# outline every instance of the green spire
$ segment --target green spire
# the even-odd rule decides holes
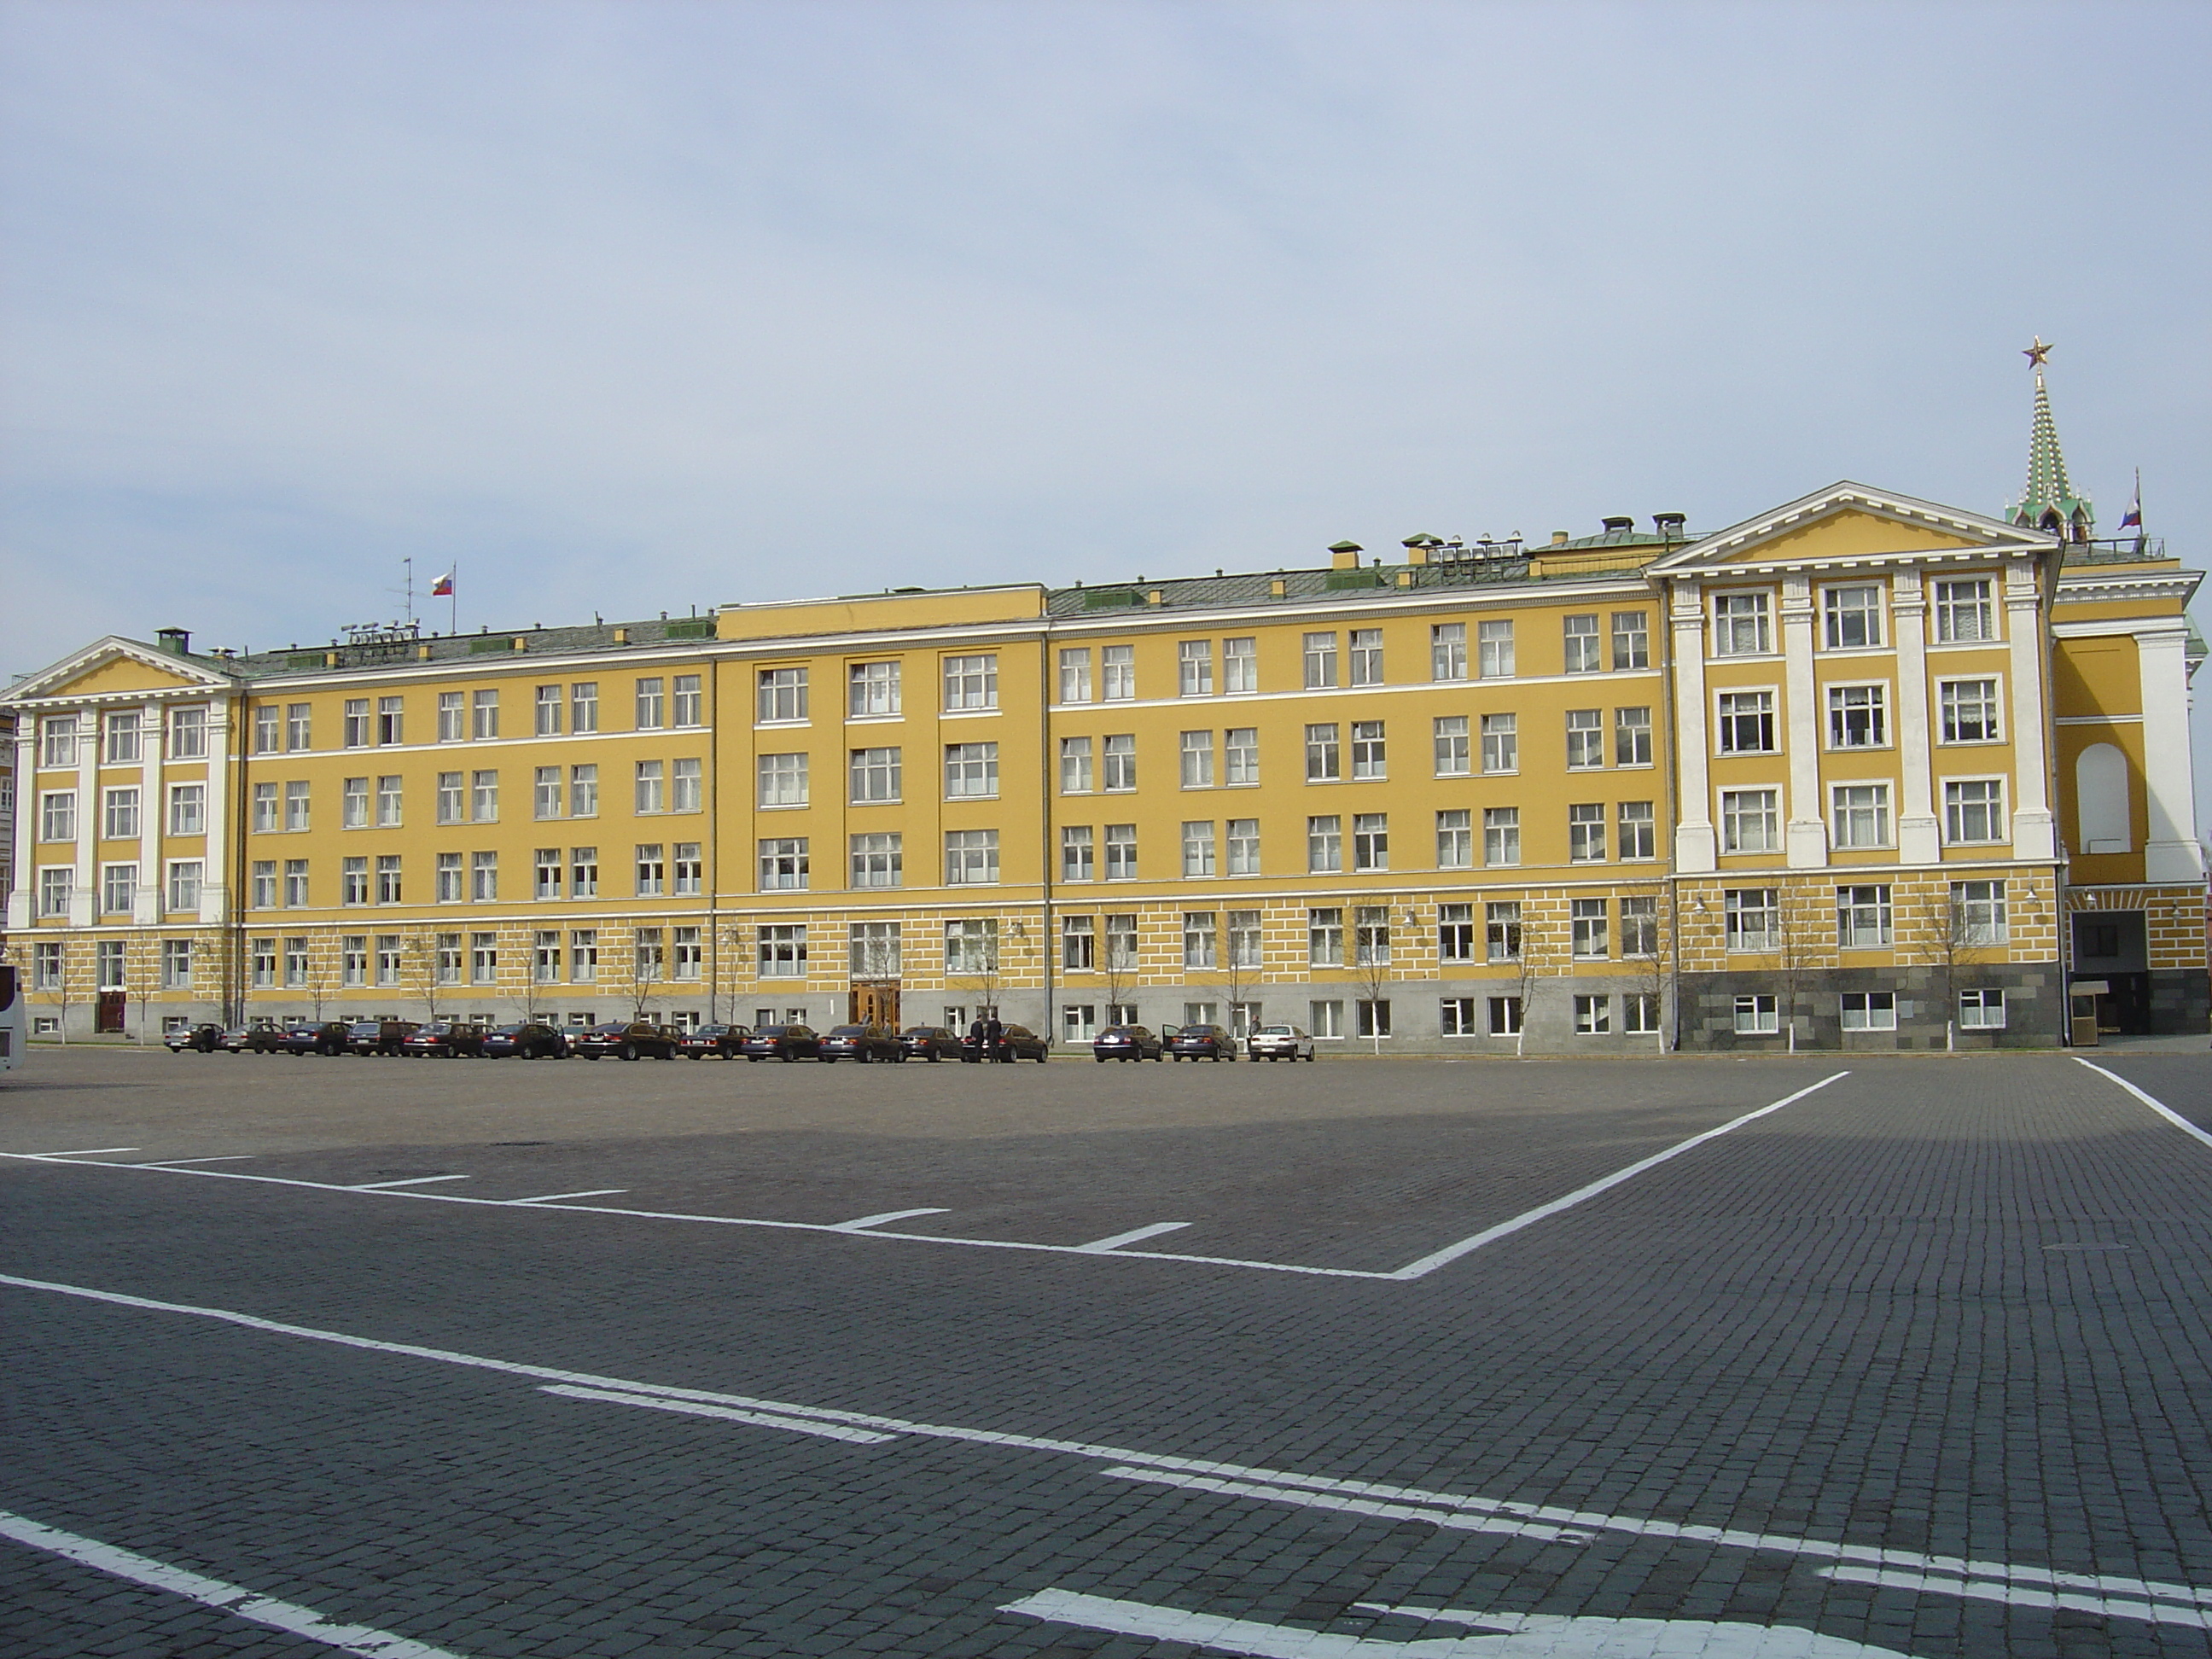
[[[2039,339],[2025,352],[2035,371],[2035,393],[2028,474],[2025,489],[2008,516],[2016,525],[2041,529],[2075,542],[2089,540],[2094,527],[2094,506],[2087,497],[2075,495],[2069,479],[2045,382],[2045,364],[2051,348]]]

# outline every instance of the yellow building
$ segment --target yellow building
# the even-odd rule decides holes
[[[377,1014],[831,1023],[860,1015],[958,1025],[985,1008],[1074,1044],[1109,1022],[1292,1021],[1340,1049],[1410,1052],[2033,1044],[2058,1040],[2068,976],[2101,982],[2111,1025],[2202,1030],[2207,1013],[2203,869],[2191,808],[2186,684],[2200,654],[2182,611],[2198,580],[2148,541],[2095,542],[2086,518],[2017,524],[1844,483],[1701,538],[1673,517],[1540,547],[1412,538],[1389,565],[1340,544],[1328,567],[1058,590],[1018,586],[726,607],[713,618],[362,642],[245,657],[191,653],[186,636],[96,641],[8,691],[22,793],[8,923],[37,1029],[156,1030],[167,1021]]]

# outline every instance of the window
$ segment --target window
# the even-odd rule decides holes
[[[458,771],[437,773],[435,785],[435,821],[441,825],[466,822],[466,810],[464,774]]]
[[[438,700],[438,739],[441,743],[462,741],[465,738],[466,717],[464,694],[456,691],[439,693]]]
[[[208,709],[201,705],[172,708],[169,713],[168,751],[171,759],[200,759],[207,757]]]
[[[1844,949],[1880,948],[1893,943],[1893,916],[1891,889],[1887,884],[1839,886],[1837,890],[1838,946]]]
[[[1091,651],[1088,648],[1063,648],[1058,653],[1059,701],[1062,705],[1088,703],[1091,699]]]
[[[1391,959],[1391,941],[1388,906],[1362,906],[1356,908],[1354,914],[1354,962],[1360,965],[1387,964]]]
[[[1472,813],[1468,809],[1439,810],[1436,814],[1436,855],[1437,869],[1462,869],[1474,867]]]
[[[464,860],[459,853],[441,853],[436,855],[435,901],[440,903],[460,902],[464,896]]]
[[[763,754],[756,757],[759,805],[763,808],[803,806],[808,803],[808,754],[803,753]],[[645,807],[641,799],[640,811],[656,810]]]
[[[1595,615],[1571,615],[1562,618],[1564,672],[1572,674],[1601,672],[1604,665],[1600,652],[1599,617]]]
[[[1094,1039],[1099,1029],[1097,1005],[1070,1004],[1062,1006],[1062,1041],[1071,1045],[1086,1045]]]
[[[657,927],[640,927],[633,931],[634,966],[633,982],[639,985],[657,983],[665,977],[665,954],[662,930]]]
[[[1605,810],[1602,803],[1571,804],[1568,809],[1569,854],[1571,862],[1602,862],[1606,856]]]
[[[1312,872],[1335,872],[1342,870],[1341,819],[1337,814],[1308,817],[1308,870]]]
[[[1578,958],[1602,958],[1609,954],[1607,901],[1602,898],[1584,898],[1571,900],[1571,945],[1572,956]]]
[[[1089,881],[1095,878],[1095,854],[1093,829],[1087,825],[1062,826],[1060,833],[1061,878],[1064,881]]]
[[[808,670],[804,667],[783,667],[757,671],[757,721],[762,724],[801,721],[808,720]]]
[[[1826,589],[1823,595],[1826,647],[1830,649],[1849,649],[1878,647],[1882,643],[1881,589],[1876,585],[1856,585]]]
[[[533,890],[535,898],[541,901],[560,899],[562,890],[563,866],[562,850],[557,848],[535,849],[533,858]]]
[[[1352,721],[1351,728],[1352,778],[1361,781],[1382,781],[1387,776],[1385,723],[1381,720]]]
[[[665,680],[658,676],[638,678],[635,683],[635,728],[639,730],[661,729],[665,724]]]
[[[1109,914],[1103,918],[1106,966],[1112,970],[1134,970],[1139,960],[1139,940],[1137,918],[1133,914]]]
[[[2001,738],[1996,680],[1991,678],[1939,682],[1942,741],[1948,743],[1992,742]]]
[[[288,751],[306,751],[312,749],[312,705],[303,702],[287,704],[285,716],[285,746]]]
[[[253,989],[275,988],[277,982],[276,943],[273,937],[258,937],[250,943],[250,983]]]
[[[1980,947],[2005,944],[2008,939],[2006,884],[2002,879],[1983,879],[1952,883],[1950,891],[1951,944],[1957,946]]]
[[[1089,971],[1097,966],[1097,938],[1093,917],[1087,915],[1070,915],[1061,919],[1063,968],[1073,971]]]
[[[371,721],[369,700],[366,698],[343,700],[342,710],[342,746],[348,748],[368,746],[371,739]]]
[[[760,891],[805,890],[810,884],[810,837],[775,837],[760,840],[757,848]],[[643,856],[647,849],[641,848],[641,882],[644,867]],[[656,847],[650,849],[657,860],[659,849]]]
[[[850,750],[848,759],[850,799],[855,804],[892,802],[901,799],[902,790],[902,750],[897,747],[879,747]]]
[[[140,792],[136,787],[106,789],[103,798],[103,837],[106,839],[136,839],[140,834]]]
[[[1649,667],[1649,637],[1646,611],[1615,611],[1611,615],[1612,665],[1615,672],[1644,669]]]
[[[285,860],[283,869],[283,903],[286,908],[307,908],[310,903],[310,872],[309,861],[304,859]]]
[[[1228,961],[1232,967],[1256,969],[1262,965],[1263,955],[1261,912],[1253,909],[1230,910],[1226,915],[1228,935]]]
[[[494,902],[498,899],[498,854],[495,851],[478,851],[471,854],[471,900],[475,902]]]
[[[366,777],[343,779],[341,799],[341,828],[350,830],[368,827],[369,821],[369,780]]]
[[[1482,769],[1486,774],[1517,772],[1517,716],[1513,713],[1484,714],[1481,718]]]
[[[1485,861],[1486,866],[1517,866],[1521,861],[1520,826],[1518,807],[1484,808]]]
[[[471,812],[473,821],[480,823],[496,822],[499,815],[499,773],[495,770],[476,770],[471,776]]]
[[[1226,873],[1232,875],[1256,875],[1261,873],[1260,830],[1258,818],[1235,818],[1228,821],[1226,827]]]
[[[1304,634],[1302,641],[1303,684],[1308,689],[1334,687],[1337,683],[1338,636],[1333,632]]]
[[[1182,696],[1212,696],[1213,689],[1213,644],[1209,639],[1178,641],[1178,695]]]
[[[1307,725],[1305,728],[1305,774],[1307,781],[1336,781],[1340,777],[1340,726],[1334,723]]]
[[[554,766],[535,768],[533,773],[533,817],[539,820],[558,818],[561,815],[563,795],[561,768]]]
[[[1487,999],[1488,1030],[1492,1036],[1516,1036],[1522,1030],[1522,1000],[1516,996],[1498,996]]]
[[[1309,1025],[1311,1035],[1317,1038],[1340,1040],[1344,1036],[1343,1004],[1337,1000],[1316,1001],[1310,1002]]]
[[[1830,746],[1836,749],[1887,746],[1886,687],[1880,685],[1831,685],[1827,692]]]
[[[1434,773],[1438,777],[1468,775],[1471,770],[1469,723],[1467,715],[1437,717],[1432,721]]]
[[[346,906],[366,905],[369,901],[368,861],[366,855],[342,858],[340,903]]]
[[[1959,993],[1959,1022],[1960,1029],[1970,1030],[1991,1030],[2005,1029],[2007,1022],[2004,993],[2002,989],[1986,988],[1964,990]]]
[[[1618,856],[1621,860],[1650,860],[1656,858],[1655,805],[1649,801],[1619,802],[1617,811]]]
[[[471,933],[470,983],[479,985],[491,985],[497,983],[498,971],[497,934],[487,931]]]
[[[1344,921],[1342,909],[1335,908],[1309,909],[1309,964],[1312,966],[1341,966],[1344,961]]]
[[[902,940],[900,923],[878,921],[849,924],[848,933],[848,959],[851,974],[861,977],[896,976],[902,970]],[[687,930],[678,929],[679,955],[678,977],[684,977],[680,956],[682,934]]]
[[[970,919],[947,922],[945,930],[945,970],[948,975],[981,975],[994,973],[999,966],[998,927],[996,919]],[[978,1018],[985,1017],[988,1011],[979,1010]]]
[[[1212,787],[1215,782],[1214,735],[1211,731],[1188,731],[1181,733],[1180,744],[1181,787],[1185,789]]]
[[[103,914],[127,914],[133,908],[139,867],[133,864],[109,864],[101,867],[100,909]]]
[[[1936,581],[1934,585],[1937,641],[1943,642],[1981,641],[1996,639],[1991,582],[1984,578]]]
[[[698,896],[703,891],[703,862],[701,842],[673,844],[672,861],[672,891],[678,896]]]
[[[1257,785],[1260,781],[1258,737],[1256,728],[1228,728],[1224,737],[1224,782],[1232,787]]]
[[[1604,994],[1575,994],[1572,999],[1573,1029],[1577,1035],[1609,1035],[1611,1031],[1611,997]]]
[[[570,771],[569,796],[569,815],[573,817],[596,817],[599,797],[598,766],[592,763],[571,766]]]
[[[1571,770],[1601,768],[1605,761],[1601,711],[1595,709],[1566,710],[1566,765]]]
[[[500,694],[496,688],[475,690],[471,696],[471,734],[476,740],[491,740],[498,738]]]
[[[1441,999],[1439,1004],[1439,1034],[1443,1036],[1471,1036],[1478,1034],[1476,1024],[1476,999],[1470,997]]]
[[[894,888],[902,885],[902,836],[897,832],[873,832],[853,835],[849,840],[850,884],[854,888]]]
[[[1184,913],[1182,919],[1182,963],[1186,971],[1210,969],[1217,966],[1217,942],[1216,914],[1210,912]]]
[[[41,721],[42,753],[41,765],[49,769],[72,768],[78,764],[78,718],[74,714],[47,717]],[[269,739],[264,750],[276,748],[276,710],[273,705],[261,705],[256,710],[257,732],[265,725]]]
[[[702,712],[702,677],[698,674],[676,675],[672,681],[672,723],[678,727],[693,727],[703,725]]]
[[[1834,842],[1838,850],[1886,847],[1891,841],[1888,785],[1873,784],[1834,786],[1832,790],[1832,807]]]
[[[948,831],[945,836],[945,884],[993,884],[1000,880],[999,835],[995,830]]]
[[[1713,652],[1717,656],[1769,654],[1771,648],[1770,599],[1765,592],[1716,594],[1714,600]]]
[[[1645,766],[1653,763],[1651,712],[1649,706],[1614,709],[1614,759],[1617,766]]]
[[[274,860],[257,860],[252,864],[250,880],[250,904],[254,908],[264,908],[275,907],[277,902],[276,865]]]
[[[403,786],[401,775],[386,775],[377,778],[376,820],[377,827],[399,827],[403,821]]]
[[[1060,775],[1061,793],[1089,793],[1093,787],[1093,746],[1091,738],[1062,738],[1060,749]]]
[[[1516,674],[1514,623],[1510,620],[1481,622],[1478,625],[1478,663],[1480,677],[1485,679],[1511,678]]]
[[[562,714],[564,704],[564,688],[557,684],[536,686],[534,696],[534,733],[538,736],[559,735],[562,729]]]
[[[848,716],[854,718],[887,717],[898,714],[902,708],[902,664],[896,660],[851,664],[848,668]]]
[[[161,981],[166,988],[177,989],[190,988],[193,980],[193,941],[188,939],[163,939],[161,949]]]
[[[1103,830],[1104,856],[1104,876],[1107,880],[1134,880],[1138,876],[1136,830],[1134,824],[1107,824]]]
[[[1102,701],[1131,701],[1135,696],[1133,647],[1130,645],[1105,646],[1101,649]]]
[[[363,935],[345,935],[340,939],[340,984],[345,987],[362,987],[368,983],[368,937]]]
[[[76,839],[77,822],[76,791],[57,791],[44,793],[41,798],[40,839],[44,842],[71,842]]]
[[[662,762],[655,760],[635,763],[634,779],[634,811],[640,814],[654,814],[665,810],[665,768]],[[794,757],[759,757],[763,775],[763,797],[761,804],[764,806],[774,804],[766,798],[768,763],[772,760],[798,760],[800,767],[801,801],[803,805],[803,775],[805,756]]]
[[[1371,686],[1384,684],[1382,631],[1376,629],[1354,629],[1349,635],[1349,684],[1353,686]]]
[[[1775,749],[1774,695],[1770,691],[1722,693],[1717,702],[1720,752],[1735,754],[1772,752]]]
[[[1181,826],[1182,866],[1184,877],[1209,877],[1216,874],[1216,850],[1215,823],[1211,821],[1186,821]]]
[[[1627,1035],[1657,1035],[1660,1031],[1660,998],[1656,993],[1629,993],[1621,998],[1624,1018],[1622,1030]]]
[[[996,742],[950,744],[945,750],[945,793],[947,799],[977,798],[995,798],[999,792],[999,745]]]
[[[537,983],[553,983],[559,980],[561,962],[561,933],[556,930],[541,930],[534,933],[532,981]]]
[[[943,660],[945,708],[949,711],[994,708],[998,707],[997,658],[993,654],[949,656]]]
[[[596,732],[599,729],[598,688],[596,682],[574,683],[569,689],[570,727],[573,732],[581,734]]]
[[[1894,1030],[1898,1027],[1894,992],[1848,992],[1840,994],[1841,1029],[1844,1030]]]
[[[1944,785],[1946,837],[1947,845],[1996,842],[2007,839],[2001,780],[1947,781]]]
[[[1780,948],[1781,921],[1778,889],[1761,888],[1723,890],[1724,945],[1729,951],[1765,952]]]
[[[634,854],[634,893],[639,896],[660,896],[666,894],[666,861],[665,843],[636,844]],[[763,886],[769,887],[769,848],[790,845],[783,842],[765,842],[762,843]],[[804,881],[795,879],[782,884],[802,885]],[[793,868],[796,871],[798,861],[793,861]]]
[[[1438,906],[1438,952],[1440,961],[1449,963],[1468,963],[1475,961],[1475,933],[1473,903],[1443,903]]]
[[[1388,823],[1387,813],[1361,813],[1353,817],[1353,849],[1355,871],[1382,872],[1389,869]]]
[[[1228,694],[1247,694],[1258,692],[1256,640],[1251,637],[1225,638],[1222,642],[1223,691]]]
[[[1103,740],[1103,787],[1109,792],[1129,792],[1137,788],[1135,738],[1133,734],[1108,734]]]
[[[1391,1005],[1388,999],[1363,1000],[1355,1003],[1358,1036],[1370,1039],[1386,1037],[1391,1036]]]
[[[283,944],[283,983],[287,988],[302,988],[307,987],[313,972],[309,938],[293,936],[285,938]]]
[[[309,827],[311,798],[309,783],[305,781],[292,781],[284,785],[284,823],[286,830],[292,832],[306,831]]]
[[[570,982],[574,983],[590,983],[596,981],[598,963],[597,928],[572,930],[569,935]]]
[[[1468,677],[1467,630],[1464,622],[1431,625],[1431,679],[1437,682],[1464,681]]]
[[[109,765],[137,764],[143,757],[143,718],[140,710],[113,711],[106,716],[106,728],[104,763]]]
[[[1776,997],[1771,994],[1736,995],[1734,1000],[1734,1029],[1738,1035],[1773,1035],[1779,1031],[1778,1013]]]
[[[198,911],[201,905],[204,866],[202,860],[172,860],[167,869],[167,909],[173,911]]]
[[[1777,791],[1771,789],[1721,792],[1723,851],[1730,854],[1772,852],[1780,849]]]
[[[596,847],[579,847],[570,849],[570,897],[574,898],[597,897],[599,890],[599,867]]]
[[[252,752],[262,754],[276,752],[279,747],[280,733],[280,709],[271,702],[254,706],[252,719]],[[75,764],[75,743],[73,734],[70,740],[68,761],[54,759],[54,720],[46,723],[47,737],[46,765]],[[74,718],[70,717],[70,732],[74,733]]]
[[[1626,958],[1655,958],[1659,955],[1658,899],[1654,896],[1625,896],[1619,900],[1620,939],[1621,955]]]

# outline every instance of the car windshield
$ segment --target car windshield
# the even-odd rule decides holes
[[[764,1037],[772,1037],[779,1036],[793,1028],[783,1026],[763,1026],[756,1029],[755,1036]]]
[[[833,1028],[830,1036],[866,1036],[869,1028],[860,1025],[845,1025]]]
[[[1253,1035],[1273,1036],[1288,1036],[1292,1035],[1292,1029],[1287,1025],[1267,1025],[1258,1029]]]

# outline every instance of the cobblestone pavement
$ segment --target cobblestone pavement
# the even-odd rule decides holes
[[[1270,1066],[813,1067],[369,1061],[41,1051],[0,1091],[0,1153],[86,1152],[82,1166],[0,1158],[2,1512],[351,1623],[427,1649],[465,1656],[1276,1654],[1340,1659],[1535,1654],[2202,1655],[2212,1615],[2206,1268],[2212,1150],[2098,1073],[2057,1055]],[[0,1541],[0,1654],[327,1656],[336,1638],[286,1632],[21,1542]],[[1413,1279],[1378,1276],[1848,1069],[1840,1079]],[[2099,1061],[2212,1132],[2212,1054],[2141,1054]],[[1062,1249],[962,1248],[826,1230],[915,1210],[871,1229]],[[1124,1255],[1132,1250],[1352,1269],[1336,1277]],[[1104,1253],[1071,1250],[1169,1222],[1188,1226]],[[608,1190],[562,1206],[449,1202]]]

